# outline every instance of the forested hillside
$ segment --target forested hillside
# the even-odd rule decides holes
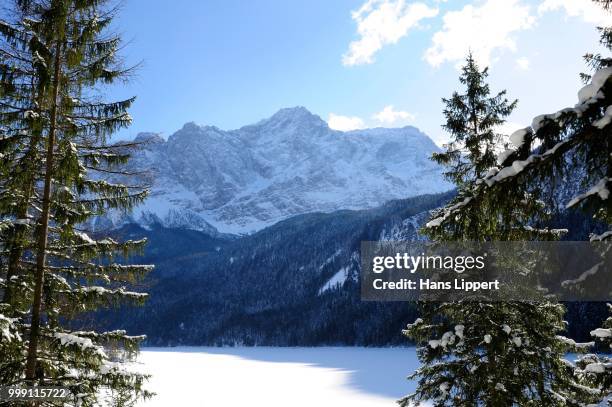
[[[279,223],[255,234],[239,238],[234,236],[212,237],[200,232],[182,229],[168,229],[158,225],[146,230],[136,225],[126,226],[118,232],[124,240],[136,236],[146,236],[149,240],[144,256],[137,261],[156,263],[156,268],[143,287],[153,294],[144,307],[121,309],[110,314],[96,315],[97,322],[111,328],[122,328],[147,333],[147,345],[270,345],[293,346],[338,345],[408,345],[400,331],[417,316],[416,304],[362,302],[360,298],[359,273],[359,246],[362,240],[410,240],[421,238],[416,230],[425,223],[430,211],[448,201],[454,194],[450,193],[422,196],[405,200],[392,201],[378,209],[301,215]],[[588,332],[599,324],[607,313],[603,304],[574,303],[568,305],[569,335],[577,339],[588,339]],[[584,228],[576,227],[570,239],[583,239],[590,223],[583,215],[565,215],[579,225],[585,224]]]
[[[429,211],[450,199],[452,192],[394,201],[373,210],[316,213],[294,217],[254,234],[240,238],[212,238],[199,232],[158,227],[146,230],[134,225],[124,227],[119,233],[123,239],[143,235],[149,237],[149,244],[141,261],[156,263],[156,268],[147,281],[151,297],[143,308],[121,309],[117,312],[96,316],[103,324],[147,333],[149,345],[325,345],[373,345],[406,344],[400,333],[406,322],[416,317],[414,304],[361,302],[359,283],[359,247],[362,240],[389,239],[413,239]]]

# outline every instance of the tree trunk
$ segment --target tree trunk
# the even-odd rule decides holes
[[[42,301],[42,295],[46,262],[46,254],[48,239],[48,227],[50,215],[51,193],[51,186],[54,161],[54,153],[56,133],[58,109],[58,99],[60,84],[61,57],[62,47],[59,41],[55,45],[54,75],[53,80],[50,126],[46,153],[45,174],[42,211],[39,225],[35,277],[35,285],[32,312],[32,317],[29,340],[25,374],[28,381],[33,381],[36,377],[36,371],[38,344],[40,333],[40,329]]]

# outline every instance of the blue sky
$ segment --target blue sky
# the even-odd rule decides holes
[[[519,107],[509,120],[508,131],[529,124],[534,116],[575,104],[577,91],[581,85],[578,75],[585,67],[581,57],[585,52],[597,50],[596,25],[612,23],[610,17],[586,0],[420,0],[176,0],[127,0],[116,25],[127,41],[123,52],[128,62],[144,62],[133,82],[113,90],[115,96],[138,95],[132,112],[134,125],[119,136],[127,139],[142,131],[162,132],[167,137],[189,120],[231,130],[269,116],[282,107],[302,105],[340,129],[381,126],[397,127],[409,124],[421,128],[440,144],[447,138],[440,127],[443,120],[441,99],[459,87],[457,67],[469,47],[481,63],[490,66],[492,90],[507,88],[511,96],[519,99]]]

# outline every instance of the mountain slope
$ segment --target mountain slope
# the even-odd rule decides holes
[[[405,343],[400,330],[417,315],[415,304],[361,302],[359,285],[360,263],[360,241],[382,239],[417,239],[417,229],[425,220],[430,210],[444,204],[453,194],[446,193],[390,202],[378,208],[357,211],[345,210],[328,213],[317,213],[295,216],[253,234],[236,239],[214,238],[199,232],[164,228],[154,224],[149,231],[129,224],[117,231],[119,239],[147,236],[150,241],[142,261],[156,263],[156,268],[148,279],[145,289],[151,296],[143,308],[126,308],[98,318],[104,329],[128,328],[130,332],[147,334],[149,345],[281,345],[285,346],[324,345],[376,345]]]
[[[281,110],[271,117],[256,124],[229,131],[189,123],[165,140],[154,134],[140,134],[136,140],[148,142],[134,155],[130,167],[137,171],[148,170],[148,182],[152,184],[152,196],[128,218],[117,216],[104,220],[117,226],[128,221],[136,222],[143,226],[158,223],[168,227],[184,227],[211,233],[215,231],[240,234],[253,232],[292,216],[311,212],[330,212],[342,209],[363,209],[376,207],[390,200],[449,190],[451,186],[442,179],[440,168],[427,158],[438,148],[427,136],[414,127],[395,129],[373,129],[345,132],[331,130],[325,122],[302,107]]]
[[[143,257],[131,260],[136,262],[153,263],[157,266],[140,288],[151,296],[143,308],[123,308],[116,312],[98,315],[95,319],[100,329],[126,329],[134,334],[147,334],[149,345],[262,345],[279,346],[350,345],[370,346],[407,343],[400,333],[407,323],[417,318],[415,303],[397,302],[365,302],[360,300],[360,242],[371,240],[399,240],[412,241],[423,238],[417,231],[427,220],[431,210],[443,205],[452,198],[453,192],[388,202],[383,206],[366,210],[343,210],[330,213],[314,213],[295,216],[252,234],[240,237],[219,235],[213,236],[187,229],[171,229],[152,223],[147,230],[131,223],[114,232],[119,240],[147,237],[149,241]],[[607,316],[605,303],[569,303],[566,318],[569,322],[567,334],[577,341],[589,341],[589,332],[599,326]],[[584,240],[586,231],[593,231],[590,217],[577,213],[563,215],[552,224],[571,225],[572,233],[568,240]],[[91,326],[78,326],[78,330],[90,330]]]

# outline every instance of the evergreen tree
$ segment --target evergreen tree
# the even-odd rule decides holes
[[[3,358],[0,364],[0,383],[8,384],[17,383],[22,379],[24,368],[25,341],[28,315],[31,304],[31,276],[22,260],[25,251],[34,249],[34,209],[35,183],[41,168],[42,119],[39,108],[45,69],[44,62],[39,56],[44,53],[44,46],[30,30],[27,3],[16,3],[11,18],[0,21],[0,228],[0,288],[1,294],[0,316],[7,328],[6,341],[1,341]]]
[[[589,354],[580,358],[577,363],[577,375],[587,381],[589,385],[595,386],[601,390],[601,397],[607,402],[609,406],[612,406],[612,357],[605,355]],[[612,348],[612,317],[610,317],[604,322],[603,327],[594,330],[590,333],[595,339],[597,344],[601,346],[600,349],[604,352],[609,352]],[[612,304],[607,304],[611,314],[612,316]]]
[[[133,358],[142,337],[130,337],[123,331],[103,332],[70,330],[77,314],[127,302],[142,302],[147,295],[127,290],[126,285],[135,283],[150,270],[150,266],[121,264],[129,254],[142,248],[145,240],[120,243],[108,237],[90,237],[84,229],[87,220],[110,209],[128,210],[145,198],[147,191],[140,187],[116,184],[107,179],[112,175],[125,173],[120,168],[129,158],[129,145],[109,144],[108,139],[113,132],[130,124],[131,119],[127,111],[134,99],[112,102],[104,101],[103,86],[127,78],[131,71],[123,68],[117,52],[121,39],[108,31],[116,10],[105,0],[18,0],[15,4],[17,22],[3,21],[0,25],[5,47],[2,53],[0,123],[5,134],[1,167],[3,179],[0,213],[2,217],[3,269],[5,278],[3,311],[11,315],[0,318],[15,343],[27,337],[27,358],[17,357],[12,369],[0,370],[2,384],[26,380],[30,384],[68,386],[75,395],[71,405],[102,405],[109,396],[116,405],[128,405],[139,398],[151,395],[141,387],[147,376],[126,370],[122,362]]]
[[[512,135],[516,147],[501,154],[499,158],[500,168],[493,168],[468,190],[463,191],[463,199],[452,206],[445,208],[430,225],[439,230],[453,223],[471,208],[482,207],[482,202],[498,202],[498,206],[486,206],[495,209],[488,215],[496,219],[504,219],[498,215],[510,210],[507,191],[526,191],[541,195],[556,190],[561,183],[566,190],[583,192],[564,203],[563,208],[579,208],[594,216],[608,231],[591,234],[591,242],[605,242],[612,241],[610,188],[612,181],[612,142],[610,136],[612,129],[612,70],[610,57],[587,55],[587,62],[596,69],[594,75],[583,75],[588,84],[578,92],[578,104],[551,114],[537,116],[530,127]],[[610,385],[611,379],[610,358],[593,354],[581,358],[574,372],[574,380],[556,377],[547,370],[549,387],[555,391],[553,395],[559,405],[584,405],[606,398],[610,404]],[[590,333],[595,339],[609,346],[610,324],[610,319],[602,327]],[[600,28],[602,45],[611,49],[610,28]],[[602,267],[593,267],[584,278],[597,278],[602,273],[610,271]],[[599,247],[601,256],[611,256],[609,245],[604,244]],[[413,326],[408,329],[413,334],[426,331]],[[541,326],[536,333],[548,335],[549,330]],[[598,1],[609,8],[610,1]],[[504,220],[504,226],[513,225]],[[545,209],[556,209],[552,205]],[[569,390],[563,384],[570,384]],[[571,345],[571,341],[561,339]],[[440,381],[440,376],[432,376]]]
[[[517,104],[516,100],[510,102],[506,97],[505,89],[493,97],[486,79],[488,75],[488,67],[481,71],[470,52],[458,81],[466,87],[465,93],[461,94],[455,91],[449,99],[442,99],[446,106],[444,112],[446,123],[443,127],[451,137],[451,141],[445,146],[446,151],[433,154],[432,159],[448,168],[444,174],[449,181],[461,186],[482,176],[490,168],[495,165],[496,154],[495,149],[500,143],[501,136],[496,130],[514,110]]]
[[[588,66],[594,70],[598,70],[612,66],[612,58],[609,56],[605,57],[600,54],[587,53],[584,57]],[[612,45],[612,27],[598,27],[600,34],[600,43],[609,50]],[[600,5],[608,12],[612,6],[612,0],[592,0],[596,3]],[[591,75],[583,73],[581,76],[584,81],[587,82],[591,79]]]
[[[585,59],[589,67],[596,71],[594,75],[582,74],[582,78],[587,84],[579,93],[580,103],[573,109],[566,109],[569,115],[566,122],[555,123],[561,131],[569,129],[570,135],[567,141],[575,144],[563,155],[570,155],[575,151],[579,157],[589,160],[586,165],[587,175],[582,185],[588,188],[586,192],[577,196],[568,203],[568,207],[578,207],[585,210],[607,227],[608,231],[601,233],[592,233],[589,239],[593,242],[603,242],[598,247],[601,257],[609,263],[612,256],[612,202],[609,198],[612,185],[612,142],[610,138],[612,131],[612,55],[586,54]],[[588,354],[578,359],[576,374],[590,385],[600,389],[602,400],[612,407],[612,358],[607,355]],[[608,317],[602,327],[592,331],[591,335],[601,350],[608,353],[612,348],[612,317]],[[612,27],[599,27],[601,44],[608,50],[612,50]],[[593,0],[609,12],[612,5],[612,0]],[[598,267],[598,273],[611,271]],[[612,315],[612,304],[607,305]],[[543,118],[550,120],[550,115]]]
[[[2,101],[0,108],[0,123],[2,123],[2,138],[0,146],[2,153],[1,167],[2,175],[1,179],[3,192],[0,203],[5,222],[4,237],[8,251],[6,283],[3,299],[5,303],[11,303],[11,288],[21,250],[19,243],[27,226],[25,221],[28,217],[27,211],[30,201],[27,192],[34,189],[23,186],[31,185],[38,161],[36,137],[29,137],[31,130],[29,125],[34,118],[32,116],[24,117],[24,113],[34,108],[32,95],[36,94],[36,89],[32,85],[35,79],[29,70],[33,64],[30,53],[21,51],[28,48],[29,37],[25,27],[13,28],[2,22],[0,29],[3,35],[3,46],[0,50],[3,62],[0,66],[0,94]],[[10,219],[11,214],[16,220]],[[7,39],[12,39],[12,43]]]
[[[563,358],[567,350],[578,350],[579,345],[558,335],[564,328],[563,318],[564,308],[560,304],[524,302],[479,302],[469,300],[441,303],[430,302],[421,304],[422,317],[406,328],[405,334],[417,342],[419,358],[423,366],[411,376],[419,381],[416,392],[399,401],[403,407],[410,402],[433,401],[435,406],[469,406],[484,405],[507,406],[564,406],[579,405],[582,400],[593,400],[595,391],[577,381],[572,368]],[[557,239],[563,231],[545,227],[549,215],[541,203],[541,197],[546,191],[539,191],[537,181],[509,186],[490,182],[497,174],[505,175],[488,155],[496,149],[495,139],[485,138],[486,154],[465,154],[461,157],[467,165],[458,167],[450,161],[450,177],[454,179],[458,187],[457,197],[438,212],[423,230],[433,241],[504,241]],[[530,147],[524,145],[529,133],[520,130],[509,138],[515,147],[498,154],[497,164],[502,166],[519,154],[529,154]],[[468,116],[448,116],[447,128],[469,128]],[[494,112],[509,112],[507,102],[497,97],[488,108]],[[496,125],[502,124],[504,115],[495,118]],[[452,143],[457,143],[457,133],[451,133]],[[494,101],[498,101],[503,105],[498,110]],[[473,128],[481,128],[477,120]],[[482,77],[473,83],[482,83]]]

